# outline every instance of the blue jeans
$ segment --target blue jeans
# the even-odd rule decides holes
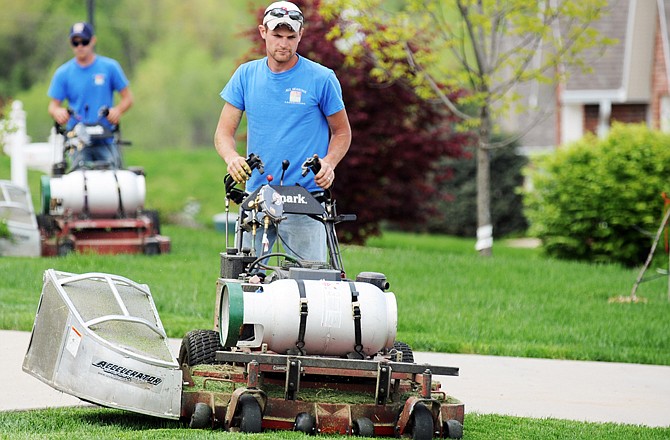
[[[102,142],[87,146],[73,153],[71,157],[71,168],[74,169],[91,167],[91,164],[95,162],[108,164],[108,168],[113,169],[117,169],[121,168],[119,153],[116,144],[112,143]]]
[[[322,223],[305,215],[293,214],[285,214],[286,218],[279,223],[278,227],[271,225],[267,233],[267,248],[264,252],[263,240],[264,230],[262,226],[258,228],[255,241],[256,256],[260,256],[271,252],[276,241],[278,229],[280,240],[286,253],[300,260],[323,262],[327,262],[326,230]],[[243,247],[251,247],[251,234],[244,232],[243,237]]]

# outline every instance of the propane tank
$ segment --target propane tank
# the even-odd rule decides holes
[[[84,213],[94,217],[108,216],[120,213],[133,213],[144,206],[146,189],[144,176],[129,170],[77,170],[61,176],[48,178],[44,175],[41,184],[43,213],[53,215],[62,215],[67,212],[74,214]]]
[[[283,279],[264,285],[259,285],[256,291],[245,291],[250,286],[235,282],[228,282],[222,285],[219,330],[223,347],[258,348],[265,344],[270,351],[283,354],[295,352],[299,348],[298,354],[340,356],[356,353],[372,356],[384,349],[392,347],[397,332],[397,303],[393,293],[383,291],[373,284],[361,282]]]

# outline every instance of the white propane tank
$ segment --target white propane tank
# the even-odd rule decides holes
[[[50,215],[60,215],[68,211],[74,214],[86,213],[92,216],[103,216],[116,214],[122,210],[127,213],[133,213],[144,207],[146,190],[145,177],[128,170],[77,170],[61,176],[42,180],[42,194],[44,206],[48,206]]]
[[[360,311],[360,351],[370,357],[385,348],[393,347],[397,329],[397,303],[393,293],[383,291],[369,283],[336,281],[283,279],[264,285],[259,285],[257,291],[244,291],[241,283],[229,282],[223,285],[219,327],[222,344],[226,347],[240,347],[257,348],[266,343],[269,350],[282,354],[295,350],[300,337],[301,311],[307,311],[304,325],[303,352],[308,355],[343,356],[356,351],[356,326],[353,309],[357,305]],[[302,303],[298,282],[304,283],[304,300]],[[357,295],[357,302],[352,302],[352,285]]]

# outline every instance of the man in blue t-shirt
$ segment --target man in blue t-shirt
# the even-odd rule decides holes
[[[109,128],[117,125],[121,117],[133,104],[133,96],[129,87],[129,82],[118,62],[110,58],[98,55],[94,52],[96,41],[92,25],[80,21],[71,27],[69,38],[75,56],[59,67],[54,74],[47,94],[51,98],[48,108],[49,113],[57,123],[69,130],[77,123],[94,124],[101,122]],[[85,162],[104,161],[111,164],[116,168],[120,167],[120,158],[117,146],[113,144],[112,139],[101,139],[89,147],[82,149],[73,159],[73,168]],[[114,95],[115,91],[121,96],[118,104],[114,106]],[[109,109],[106,117],[99,112],[105,108]],[[68,107],[72,110],[72,115],[68,111]],[[62,105],[67,100],[67,107]]]
[[[238,184],[246,181],[246,190],[251,193],[265,182],[264,176],[251,172],[243,157],[236,150],[235,134],[245,111],[247,119],[247,154],[254,153],[264,161],[266,175],[278,176],[282,175],[282,160],[288,160],[290,164],[283,179],[283,185],[301,185],[312,193],[330,188],[335,178],[335,168],[348,151],[351,141],[351,130],[342,97],[341,87],[333,71],[298,54],[297,49],[303,33],[304,16],[296,5],[287,1],[278,1],[266,7],[262,24],[257,27],[266,47],[266,57],[240,65],[220,94],[225,101],[216,130],[214,142],[217,150],[228,166],[228,172]],[[306,216],[288,214],[279,226],[279,235],[288,253],[304,260],[315,261],[326,261],[325,227],[320,223]],[[321,169],[316,175],[309,173],[303,178],[300,165],[315,154],[320,157]],[[255,246],[258,256],[272,249],[277,231],[268,231],[268,242],[261,243],[262,234],[257,234]]]

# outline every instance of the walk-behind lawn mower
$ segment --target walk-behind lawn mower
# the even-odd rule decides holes
[[[99,112],[100,118],[96,124],[77,123],[70,131],[56,124],[57,132],[64,136],[63,160],[54,165],[51,176],[41,176],[41,194],[42,208],[37,220],[40,231],[43,256],[65,255],[73,251],[103,254],[132,253],[158,254],[170,252],[170,238],[161,235],[158,212],[144,209],[146,189],[144,171],[140,168],[124,169],[120,151],[121,146],[130,144],[122,140],[118,125],[110,127],[102,122],[108,111],[105,107]],[[82,160],[82,153],[91,148],[104,149],[110,153],[107,160]]]
[[[384,273],[364,272],[349,280],[343,267],[334,225],[354,216],[338,215],[328,190],[314,195],[299,186],[265,185],[251,194],[236,188],[228,175],[226,181],[226,212],[230,200],[241,205],[234,246],[221,253],[221,268],[216,284],[214,329],[189,331],[182,340],[177,362],[171,357],[165,333],[147,287],[118,276],[98,273],[79,275],[47,270],[30,345],[22,368],[57,389],[98,404],[182,421],[191,427],[253,433],[265,430],[295,430],[310,434],[407,437],[415,439],[461,438],[463,434],[464,404],[446,393],[432,376],[458,376],[459,368],[414,363],[412,348],[396,339],[397,305]],[[304,261],[279,251],[257,257],[252,249],[242,248],[241,231],[255,235],[272,223],[280,228],[282,219],[289,213],[309,216],[322,222],[326,229],[330,262]],[[303,172],[318,171],[318,158],[312,158],[303,163]],[[263,165],[259,157],[251,156],[247,160],[251,168],[263,172]]]

